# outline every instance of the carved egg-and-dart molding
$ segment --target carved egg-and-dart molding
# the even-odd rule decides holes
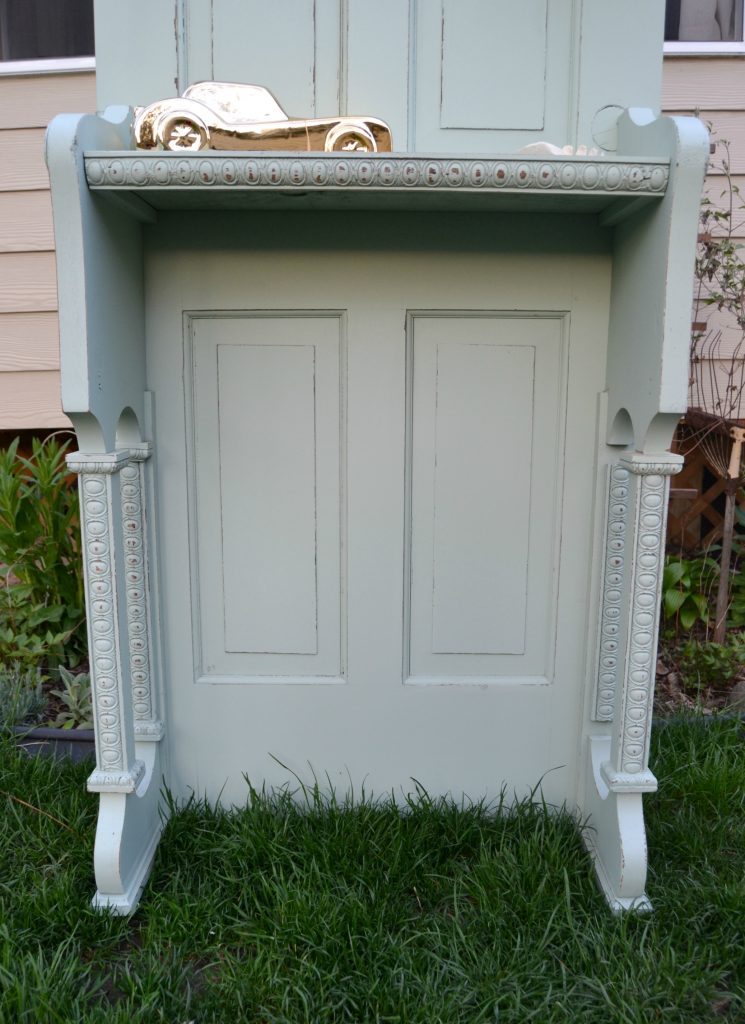
[[[353,190],[449,192],[457,191],[660,195],[667,189],[669,165],[653,161],[624,162],[576,158],[542,160],[519,158],[460,158],[402,155],[368,156],[364,154],[279,157],[253,156],[238,153],[225,157],[209,154],[188,154],[179,159],[170,154],[140,153],[136,151],[86,155],[86,177],[91,188],[159,189],[292,190],[348,189]]]

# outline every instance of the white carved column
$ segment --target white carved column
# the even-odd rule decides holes
[[[655,677],[662,574],[664,559],[669,479],[682,465],[682,457],[668,453],[654,454],[626,453],[609,469],[604,550],[598,669],[591,716],[594,721],[607,723],[605,732],[590,732],[588,755],[589,776],[582,806],[588,825],[583,838],[593,857],[598,879],[610,905],[616,910],[645,910],[651,906],[645,891],[647,868],[647,849],[642,794],[656,790],[657,782],[648,765]]]
[[[127,623],[120,585],[123,557],[121,531],[119,527],[121,510],[120,474],[129,461],[128,451],[91,455],[76,453],[67,457],[68,468],[79,475],[79,485],[91,680],[92,684],[96,741],[96,768],[88,780],[88,789],[94,792],[127,794],[135,790],[144,773],[144,762],[135,759]]]
[[[163,737],[163,726],[159,717],[152,651],[152,621],[147,536],[147,517],[145,465],[151,454],[152,446],[148,441],[128,449],[130,462],[121,470],[121,503],[126,585],[126,603],[129,655],[135,740],[157,742]]]
[[[629,510],[628,532],[624,540],[623,560],[626,565],[624,587],[623,643],[614,686],[614,705],[609,758],[601,765],[602,778],[612,792],[641,793],[656,790],[656,780],[648,768],[649,744],[653,707],[662,578],[664,562],[669,480],[682,466],[682,457],[668,453],[646,454],[636,452],[622,455],[611,476],[623,490],[627,485]],[[621,502],[610,506],[612,524],[614,509],[620,512]],[[604,613],[612,605],[604,603]],[[598,692],[605,694],[602,685]]]
[[[627,562],[626,543],[629,503],[629,471],[622,464],[616,463],[608,467],[608,482],[605,533],[603,555],[603,573],[600,620],[600,635],[597,678],[592,718],[596,721],[613,721],[614,704],[623,657],[621,640],[622,632],[625,571]]]

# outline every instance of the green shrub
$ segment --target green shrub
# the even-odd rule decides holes
[[[64,706],[60,711],[52,724],[57,727],[68,729],[76,728],[93,729],[93,707],[90,674],[83,672],[75,674],[60,666],[59,671],[62,687],[49,691],[61,701]]]
[[[662,586],[662,609],[665,620],[671,622],[677,628],[688,632],[698,621],[705,626],[709,623],[709,601],[716,595],[719,573],[719,564],[715,559],[708,555],[696,558],[686,559],[668,556],[665,563]]]
[[[697,692],[712,687],[727,687],[737,676],[745,662],[745,644],[738,638],[727,644],[719,644],[712,641],[690,639],[681,646],[678,661],[678,665],[682,683],[687,688]]]
[[[36,725],[42,718],[46,705],[46,701],[42,691],[42,676],[38,669],[24,668],[16,664],[10,667],[0,667],[0,730],[4,731],[21,724]]]
[[[5,450],[0,450],[0,663],[17,662],[29,666],[65,664],[75,666],[86,660],[87,651],[77,492],[65,463],[65,453],[69,443],[60,444],[53,435],[45,441],[34,440],[30,459],[18,454],[18,438]]]
[[[736,520],[741,532],[735,534],[733,541],[733,560],[730,572],[729,591],[730,597],[727,618],[727,629],[742,629],[745,625],[745,573],[742,569],[745,557],[745,539],[742,533],[745,528],[745,512],[737,505],[735,509]]]

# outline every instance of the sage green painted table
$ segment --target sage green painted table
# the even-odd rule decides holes
[[[656,786],[647,762],[668,481],[681,460],[666,451],[686,397],[690,270],[707,139],[699,122],[630,111],[618,123],[618,151],[604,156],[242,155],[138,153],[129,149],[129,112],[120,109],[98,117],[60,117],[50,127],[48,149],[58,247],[64,408],[77,428],[81,452],[69,461],[80,476],[98,759],[88,787],[102,795],[95,856],[98,904],[127,914],[135,907],[160,834],[159,790],[241,801],[247,773],[254,785],[285,783],[291,775],[403,798],[417,780],[430,792],[477,798],[541,787],[546,798],[591,819],[588,838],[607,897],[614,908],[645,907],[646,850],[641,796]]]

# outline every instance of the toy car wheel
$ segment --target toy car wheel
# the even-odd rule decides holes
[[[176,114],[163,119],[158,126],[157,133],[157,141],[166,149],[172,151],[193,151],[207,148],[209,143],[209,133],[207,127],[199,120],[191,116]]]
[[[364,125],[354,124],[346,124],[342,122],[331,129],[326,136],[324,148],[326,152],[340,151],[376,152],[377,148],[373,134]]]

